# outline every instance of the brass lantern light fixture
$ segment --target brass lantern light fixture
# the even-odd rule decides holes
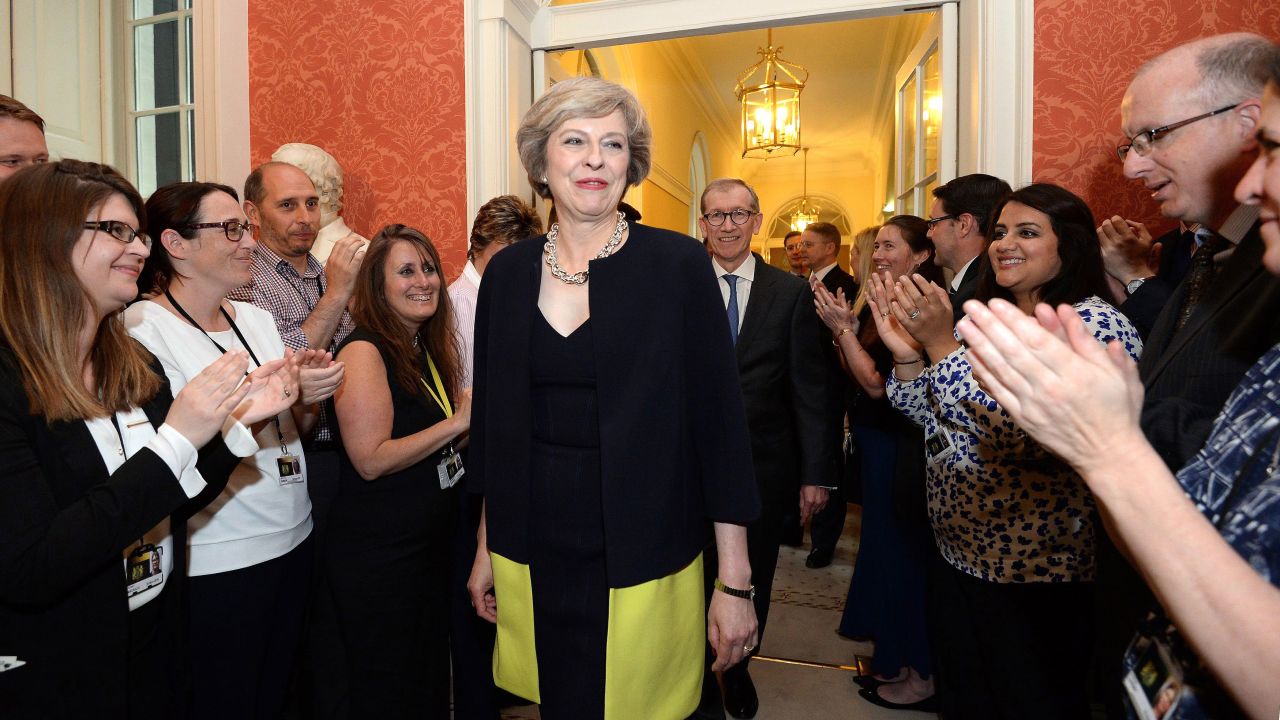
[[[810,148],[804,148],[804,168],[802,196],[799,204],[790,217],[790,227],[792,231],[803,232],[808,225],[818,221],[821,210],[817,206],[811,205],[807,196],[807,155]]]
[[[735,95],[741,107],[742,157],[761,159],[793,155],[800,150],[800,129],[801,118],[800,97],[810,74],[804,67],[781,58],[781,48],[772,46],[772,29],[767,34],[767,46],[757,50],[761,59],[741,73],[735,87]]]

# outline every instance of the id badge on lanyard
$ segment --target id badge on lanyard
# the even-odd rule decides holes
[[[149,543],[142,543],[129,555],[126,567],[127,596],[132,597],[163,582],[162,558],[163,548]]]
[[[441,490],[453,487],[465,472],[461,459],[450,442],[445,448],[442,458],[436,467]],[[448,419],[453,416],[453,409],[449,401],[444,385],[434,362],[428,352],[427,359],[435,387],[434,389],[427,383],[425,378],[420,378],[425,391],[435,402]]]
[[[1159,636],[1143,633],[1134,639],[1127,654],[1136,658],[1136,665],[1123,676],[1122,687],[1138,720],[1160,720],[1167,717],[1178,705],[1185,688],[1183,668],[1176,662],[1170,646]]]

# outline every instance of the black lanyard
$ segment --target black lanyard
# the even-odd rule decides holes
[[[164,294],[172,306],[187,322],[202,332],[219,351],[225,354],[228,350],[219,343],[198,323],[185,310],[172,295],[167,287]],[[230,315],[225,308],[220,304],[219,310],[256,365],[261,368],[262,364]],[[278,416],[273,418],[283,454],[288,454],[287,445]],[[250,375],[246,372],[246,376]]]
[[[303,289],[294,283],[285,273],[281,271],[281,267],[277,265],[276,270],[277,274],[298,294],[308,308],[308,312],[314,311],[314,306],[306,295]],[[318,299],[322,299],[325,291],[321,278],[322,273],[315,275]],[[305,284],[307,277],[299,274],[299,279]],[[281,262],[287,265],[286,261],[281,260]],[[296,275],[296,268],[289,267],[293,269]]]

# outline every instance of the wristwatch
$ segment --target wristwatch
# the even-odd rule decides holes
[[[1131,296],[1134,293],[1147,281],[1155,277],[1156,276],[1148,276],[1146,277],[1136,278],[1125,285],[1126,293]]]
[[[755,596],[755,589],[754,584],[745,590],[728,587],[717,577],[714,582],[714,589],[731,596],[744,599],[753,600]]]

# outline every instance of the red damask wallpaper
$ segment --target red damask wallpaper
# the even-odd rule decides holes
[[[336,157],[344,171],[344,216],[350,226],[368,238],[387,223],[400,222],[422,229],[438,246],[450,279],[462,271],[469,228],[466,205],[463,0],[251,0],[249,7],[249,53],[251,113],[251,159],[255,165],[266,160],[284,142],[306,142],[322,147]]]
[[[1280,41],[1280,4],[1270,0],[1131,0],[1125,4],[1107,0],[1035,0],[1034,134],[1033,175],[1036,180],[1061,184],[1084,197],[1099,218],[1117,214],[1141,221],[1157,221],[1160,214],[1141,185],[1126,180],[1113,149],[1121,140],[1119,105],[1132,74],[1146,60],[1178,44],[1206,35],[1249,30]],[[1170,223],[1159,219],[1156,228],[1170,227]]]

